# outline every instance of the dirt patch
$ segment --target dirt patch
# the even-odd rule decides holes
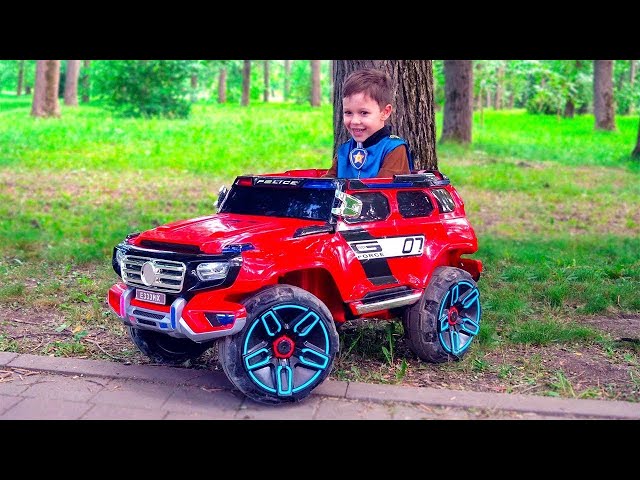
[[[603,332],[607,332],[617,341],[640,342],[640,315],[623,315],[616,316],[598,317],[587,318],[583,319],[583,323],[586,323]]]

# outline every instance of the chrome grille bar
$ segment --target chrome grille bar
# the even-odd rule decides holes
[[[133,255],[125,255],[123,262],[122,275],[123,280],[127,285],[160,292],[175,293],[181,292],[183,286],[186,269],[185,264],[181,262]],[[146,285],[142,280],[142,268],[145,263],[151,263],[157,272],[152,285]]]

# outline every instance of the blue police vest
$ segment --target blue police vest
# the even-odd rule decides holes
[[[378,174],[383,160],[389,152],[401,145],[406,145],[409,162],[409,169],[413,170],[413,163],[407,142],[403,139],[394,135],[383,137],[379,142],[358,151],[356,151],[355,159],[350,159],[350,153],[358,146],[353,138],[339,146],[337,157],[337,178],[370,178],[374,177]],[[361,152],[363,149],[367,153]]]

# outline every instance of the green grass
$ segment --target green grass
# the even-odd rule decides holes
[[[143,120],[110,117],[98,104],[72,109],[63,106],[61,119],[31,119],[30,98],[0,97],[0,304],[55,308],[73,321],[104,324],[108,315],[103,298],[115,278],[109,262],[112,248],[128,233],[176,220],[212,213],[219,186],[230,183],[236,175],[299,168],[328,168],[332,158],[332,109],[276,104],[242,107],[234,105],[195,105],[189,120]],[[592,115],[566,119],[528,115],[521,111],[498,112],[486,110],[482,126],[476,112],[472,146],[438,145],[439,165],[462,195],[469,218],[479,237],[480,249],[474,257],[483,260],[485,268],[480,283],[484,314],[478,343],[481,348],[495,348],[506,343],[601,342],[599,336],[579,323],[587,315],[640,314],[640,163],[628,158],[637,138],[638,117],[616,117],[616,132],[594,132]],[[397,331],[349,333],[343,340],[350,355],[365,355],[395,366]],[[58,345],[56,349],[75,353],[76,344]],[[437,130],[441,132],[441,113],[437,113]],[[477,361],[471,368],[485,368]],[[401,365],[397,376],[405,375]]]
[[[442,155],[455,157],[471,155],[494,160],[514,158],[523,161],[551,161],[570,166],[598,166],[619,167],[621,164],[637,172],[640,165],[631,161],[629,157],[638,135],[638,116],[616,116],[616,131],[594,131],[594,115],[580,115],[571,119],[544,115],[530,115],[521,110],[497,111],[485,110],[483,124],[481,125],[479,112],[475,112],[471,147],[463,148],[453,145],[444,145],[439,149]],[[441,122],[436,126],[441,132]]]

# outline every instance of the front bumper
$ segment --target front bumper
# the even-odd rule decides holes
[[[240,304],[218,299],[214,301],[207,294],[203,293],[195,296],[188,302],[182,297],[176,298],[171,305],[167,306],[156,305],[135,299],[135,287],[129,287],[123,283],[117,283],[110,288],[107,300],[111,309],[126,325],[146,330],[156,331],[176,338],[188,338],[196,342],[200,343],[237,333],[243,329],[246,323],[246,309]]]

